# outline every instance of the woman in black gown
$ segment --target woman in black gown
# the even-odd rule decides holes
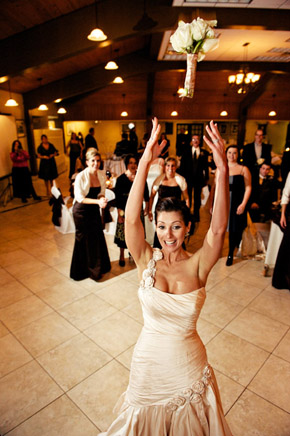
[[[124,268],[125,264],[124,251],[127,248],[125,240],[125,232],[124,228],[125,216],[125,209],[130,190],[133,184],[136,175],[137,169],[137,161],[133,154],[128,154],[125,158],[126,171],[117,178],[115,189],[116,202],[116,206],[118,210],[118,217],[114,242],[120,249],[119,265]],[[148,188],[146,183],[145,187],[144,196],[144,200],[146,204],[145,211],[142,210],[142,216],[147,215],[149,196]]]
[[[11,159],[13,164],[12,169],[13,197],[20,198],[23,203],[27,203],[27,198],[32,195],[35,200],[39,200],[41,199],[36,193],[34,189],[30,172],[28,166],[28,162],[30,157],[27,151],[23,150],[21,142],[18,140],[14,140],[12,146],[12,150],[10,154]]]
[[[156,193],[158,192],[158,201],[164,198],[171,197],[179,199],[183,198],[186,202],[186,206],[189,207],[189,198],[187,190],[187,184],[184,177],[176,173],[177,165],[177,161],[175,157],[171,156],[165,159],[165,172],[159,176],[157,178],[153,183],[149,203],[149,212],[148,216],[151,222],[153,219],[152,207]],[[153,246],[158,248],[162,248],[159,242],[155,231],[154,241]]]
[[[247,212],[246,208],[251,192],[251,175],[248,168],[239,164],[238,162],[239,156],[239,151],[238,147],[234,145],[227,146],[226,153],[229,170],[230,200],[230,210],[228,230],[229,232],[229,250],[226,265],[228,266],[232,265],[235,248],[238,248],[242,238],[243,231],[247,225]]]
[[[280,289],[290,289],[290,258],[289,254],[290,240],[290,172],[289,172],[286,180],[282,195],[281,202],[282,208],[281,215],[280,224],[284,232],[284,235],[279,249],[273,274],[272,283],[273,287]]]
[[[66,149],[67,153],[69,149],[70,165],[69,177],[70,179],[74,173],[75,175],[76,169],[76,162],[79,157],[80,157],[82,149],[83,149],[82,145],[77,136],[75,132],[72,132],[70,141],[68,143],[66,147]]]
[[[70,273],[70,277],[75,280],[82,280],[88,278],[98,281],[104,273],[110,271],[111,266],[106,243],[102,227],[100,212],[100,208],[104,209],[107,204],[107,200],[104,195],[106,186],[106,179],[105,175],[98,171],[101,160],[100,154],[93,148],[89,148],[86,154],[86,158],[87,168],[80,172],[75,179],[73,215],[76,228],[75,241]]]
[[[44,133],[41,137],[41,141],[42,141],[37,150],[37,155],[40,160],[39,170],[38,175],[39,178],[44,180],[47,196],[51,195],[50,194],[49,188],[49,184],[51,189],[53,185],[53,180],[55,180],[58,176],[57,168],[56,164],[55,157],[59,154],[57,149],[55,148],[53,144],[49,143],[47,137]]]

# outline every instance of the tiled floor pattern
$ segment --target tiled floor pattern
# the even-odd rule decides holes
[[[77,283],[68,278],[74,235],[64,235],[57,232],[51,222],[51,211],[46,200],[25,207],[0,214],[0,435],[16,436],[95,436],[109,425],[113,418],[112,408],[127,385],[132,351],[142,326],[142,316],[137,297],[137,273],[127,260],[125,270],[118,266],[118,250],[111,235],[107,239],[113,270],[97,283],[88,279]],[[224,258],[217,263],[208,280],[208,295],[198,323],[198,330],[207,348],[209,361],[215,369],[228,422],[235,436],[290,436],[290,291],[272,289],[271,279],[262,276],[262,263],[254,260],[237,261],[232,267],[226,267]],[[207,212],[203,210],[201,223],[189,244],[190,250],[199,248],[209,219]]]

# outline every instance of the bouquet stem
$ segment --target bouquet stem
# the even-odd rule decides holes
[[[197,61],[198,55],[197,53],[191,54],[193,53],[187,53],[187,68],[184,86],[185,91],[185,95],[181,95],[181,97],[184,97],[193,98],[195,86],[196,75]]]

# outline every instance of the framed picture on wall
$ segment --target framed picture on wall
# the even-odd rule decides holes
[[[238,132],[238,123],[231,123],[231,134],[237,134]]]
[[[222,134],[226,134],[227,132],[227,123],[219,122],[217,122],[218,129],[221,135]]]
[[[16,126],[18,139],[20,137],[24,137],[26,136],[25,121],[23,120],[16,120]]]

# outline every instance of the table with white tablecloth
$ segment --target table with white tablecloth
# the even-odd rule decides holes
[[[266,255],[265,260],[265,265],[269,266],[271,268],[275,266],[276,260],[280,246],[283,237],[283,233],[278,225],[273,222],[271,222],[271,226],[269,238]]]
[[[110,171],[113,177],[117,177],[124,173],[126,169],[123,159],[108,159],[104,160],[104,170],[106,171]]]

